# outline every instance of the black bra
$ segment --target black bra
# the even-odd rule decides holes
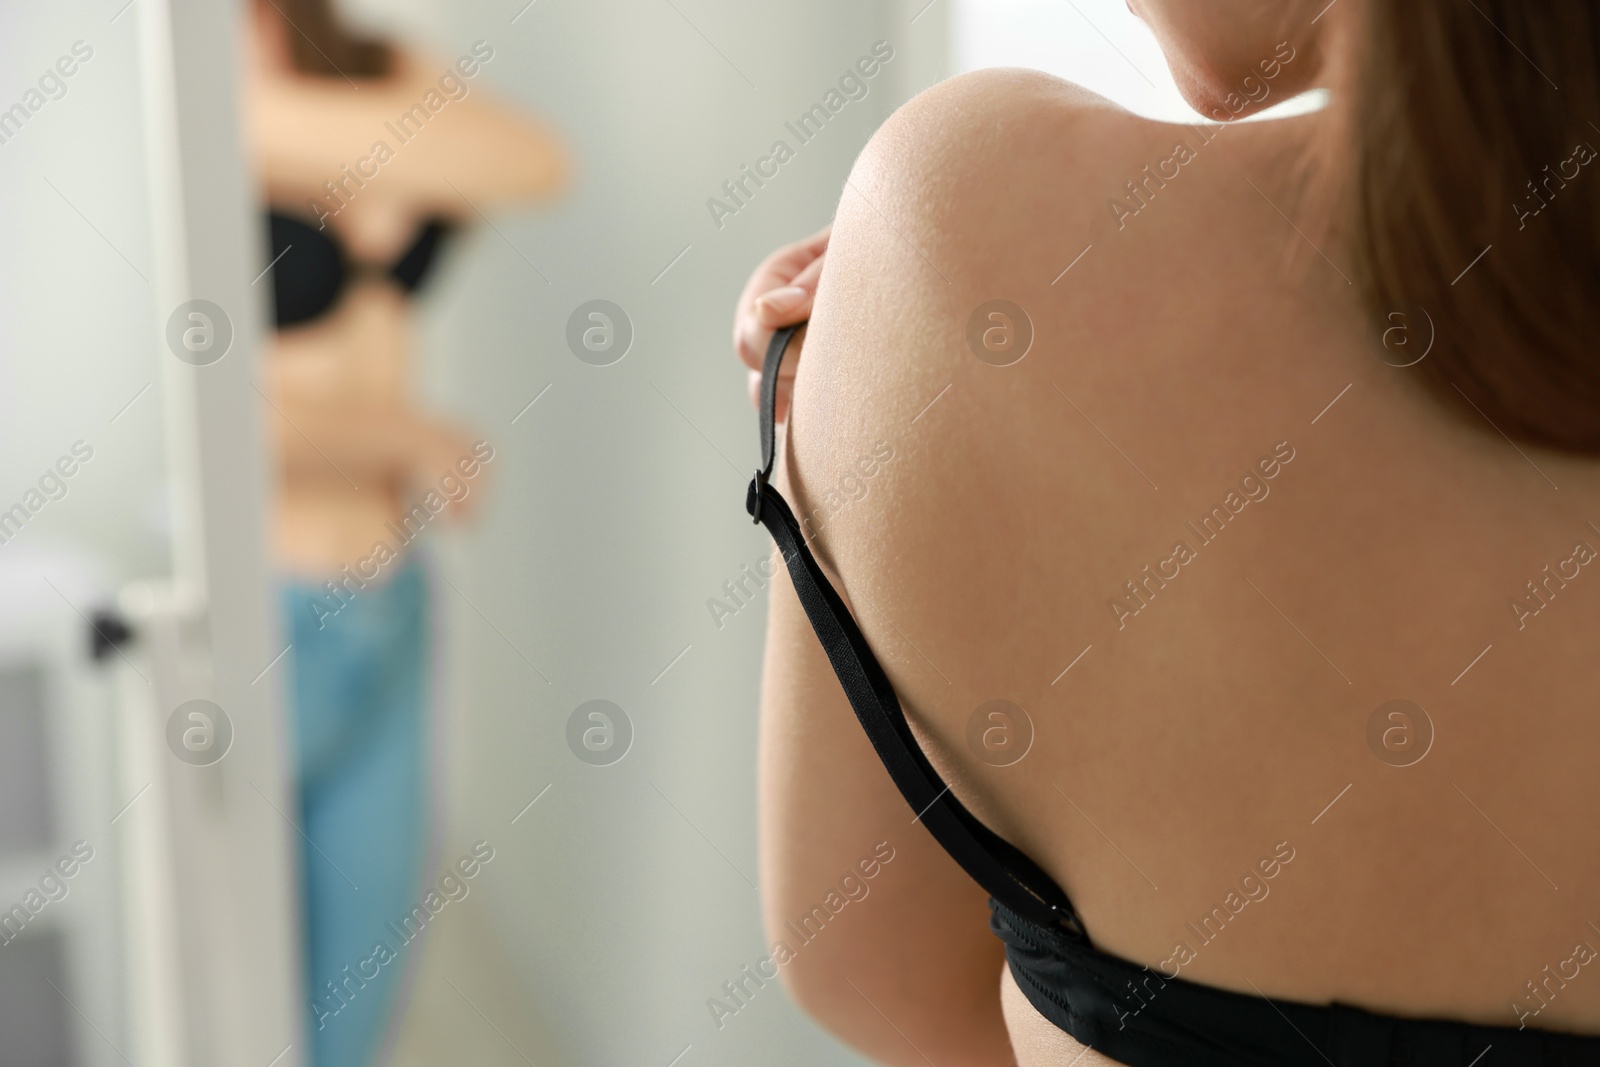
[[[330,230],[316,228],[299,218],[274,211],[269,212],[274,296],[275,324],[279,329],[309,322],[330,311],[353,278],[375,275],[397,283],[407,294],[417,291],[429,273],[444,237],[451,231],[451,223],[442,219],[428,219],[420,228],[416,237],[400,256],[388,265],[371,265],[352,260]]]
[[[775,458],[775,404],[778,370],[799,325],[776,332],[765,356],[760,405],[761,463],[747,491],[746,510],[771,533],[784,559],[799,599],[860,723],[901,794],[941,846],[990,894],[991,928],[1005,944],[1009,968],[1020,989],[1039,1012],[1079,1042],[1132,1067],[1267,1067],[1328,1064],[1332,1067],[1544,1067],[1600,1063],[1600,1038],[1382,1015],[1338,1004],[1317,1005],[1245,995],[1162,974],[1095,948],[1064,890],[1027,856],[985,826],[958,801],[918,746],[889,680],[846,607],[813,556],[790,507],[769,481]]]

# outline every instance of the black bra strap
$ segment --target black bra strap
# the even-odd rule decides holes
[[[784,559],[800,601],[860,723],[901,794],[936,840],[988,894],[1017,914],[1045,927],[1057,927],[1087,942],[1087,937],[1067,896],[1053,880],[1029,858],[982,823],[963,806],[929,762],[914,737],[891,684],[856,623],[805,542],[804,534],[786,501],[768,481],[775,462],[775,404],[779,368],[793,337],[804,323],[777,331],[769,346],[764,362],[760,414],[762,464],[747,490],[746,510],[771,533]]]

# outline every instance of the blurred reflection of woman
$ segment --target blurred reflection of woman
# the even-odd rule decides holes
[[[478,41],[456,61],[423,59],[390,44],[358,38],[341,26],[325,0],[263,0],[256,5],[250,113],[254,149],[269,204],[276,335],[265,364],[280,474],[272,544],[281,570],[298,788],[305,955],[314,1064],[362,1067],[378,1060],[416,954],[406,948],[426,910],[429,830],[430,600],[425,564],[407,544],[436,513],[465,511],[494,449],[418,408],[410,389],[411,298],[426,280],[452,227],[476,212],[553,192],[563,181],[562,154],[550,134],[476,85],[496,52],[491,42]]]

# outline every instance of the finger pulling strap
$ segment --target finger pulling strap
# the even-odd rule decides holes
[[[1087,943],[1083,927],[1063,890],[1033,861],[978,820],[956,798],[917,744],[892,686],[846,606],[818,564],[789,505],[769,481],[775,460],[775,405],[779,369],[794,336],[804,323],[776,332],[765,356],[761,393],[760,424],[762,462],[747,490],[746,511],[769,531],[781,553],[802,606],[861,725],[902,796],[936,840],[992,897],[1015,913],[1044,927],[1056,927]]]

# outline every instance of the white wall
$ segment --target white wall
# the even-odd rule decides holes
[[[161,396],[153,331],[152,257],[143,158],[136,21],[129,12],[111,22],[121,4],[3,6],[0,10],[0,108],[10,108],[78,40],[94,52],[66,82],[66,94],[35,113],[0,149],[0,249],[0,509],[11,507],[78,438],[94,448],[94,458],[69,481],[66,497],[48,504],[7,548],[92,554],[109,580],[165,573],[170,560],[163,530]],[[148,383],[153,385],[132,407],[122,410]]]
[[[35,514],[0,546],[0,674],[42,671],[43,753],[17,742],[30,710],[11,687],[0,698],[0,741],[13,759],[33,762],[38,781],[20,797],[14,780],[3,811],[7,832],[42,818],[50,840],[0,852],[0,910],[8,911],[38,885],[42,872],[80,839],[94,851],[62,899],[41,910],[0,961],[0,999],[6,1008],[1,1059],[40,1062],[50,1056],[55,1027],[65,1030],[74,1066],[121,1064],[131,1031],[120,1000],[120,850],[133,817],[111,822],[128,799],[113,771],[117,706],[110,693],[108,674],[87,664],[84,614],[107,603],[123,580],[166,573],[170,561],[165,532],[162,394],[154,332],[150,227],[144,165],[137,22],[130,12],[113,21],[121,2],[66,5],[0,4],[0,109],[10,109],[80,40],[93,54],[63,80],[64,94],[49,100],[0,146],[0,513],[28,500],[43,475],[80,441],[94,452]],[[64,937],[61,970],[47,961],[54,936]]]
[[[954,70],[963,72],[987,67],[1014,66],[1043,70],[1083,86],[1140,115],[1162,121],[1188,123],[1212,121],[1194,111],[1184,102],[1152,32],[1130,12],[1125,0],[950,0]],[[1318,106],[1322,98],[1317,94],[1309,94],[1288,104],[1267,109],[1255,118],[1281,117]]]
[[[743,511],[744,489],[757,458],[756,423],[729,341],[732,303],[747,273],[766,252],[825,223],[856,153],[892,107],[945,69],[942,12],[885,3],[746,4],[723,0],[634,0],[565,5],[542,0],[510,24],[521,4],[411,5],[407,18],[451,54],[480,37],[497,49],[486,79],[548,117],[568,136],[577,164],[575,188],[563,203],[474,232],[431,305],[429,376],[436,396],[496,444],[491,503],[481,525],[452,544],[444,592],[452,649],[449,758],[452,800],[445,859],[482,836],[499,851],[477,888],[545,1033],[545,1046],[521,1050],[540,1062],[666,1065],[688,1045],[683,1066],[860,1062],[802,1018],[774,984],[718,1031],[705,1002],[764,952],[754,880],[756,707],[764,602],[715,627],[705,602],[768,546]],[[786,133],[782,123],[810,107],[880,38],[897,50],[886,71],[719,230],[705,200]],[[637,331],[631,352],[613,367],[590,367],[572,356],[563,337],[569,312],[597,296],[623,306]],[[637,737],[625,760],[602,769],[579,762],[565,742],[568,715],[591,697],[616,701],[632,719]],[[456,994],[424,973],[413,1011],[441,1010]],[[513,826],[510,821],[546,785],[551,790]]]

